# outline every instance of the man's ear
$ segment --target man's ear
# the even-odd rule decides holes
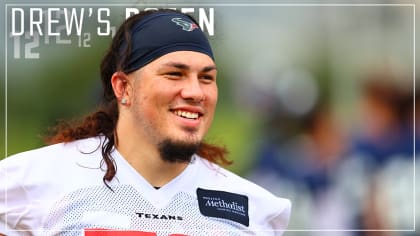
[[[119,103],[123,105],[129,105],[131,100],[130,91],[130,85],[128,75],[123,72],[116,72],[112,75],[111,80],[111,82],[113,90],[118,102]]]

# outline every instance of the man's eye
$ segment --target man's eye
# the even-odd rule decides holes
[[[203,75],[202,74],[201,79],[206,82],[210,82],[214,81],[214,77],[210,75]]]
[[[180,72],[169,72],[165,74],[167,76],[171,78],[180,77],[182,76],[182,73]]]

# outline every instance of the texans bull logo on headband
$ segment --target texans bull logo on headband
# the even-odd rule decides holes
[[[176,23],[176,24],[181,26],[184,31],[192,31],[197,28],[199,27],[194,23],[189,22],[181,19],[182,18],[173,18],[172,21]]]

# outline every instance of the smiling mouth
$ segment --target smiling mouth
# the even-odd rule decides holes
[[[196,112],[192,112],[180,110],[172,110],[172,113],[180,117],[188,119],[195,120],[199,118],[199,117],[203,115],[201,114]]]

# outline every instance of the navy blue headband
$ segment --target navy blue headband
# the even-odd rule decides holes
[[[214,59],[211,47],[206,37],[199,27],[187,16],[183,14],[174,12],[159,12],[147,16],[134,25],[131,30],[132,42],[132,49],[130,55],[128,55],[128,61],[124,70],[127,73],[134,71],[146,65],[159,57],[171,52],[178,51],[194,51],[206,54],[214,60]],[[126,43],[123,44],[121,49],[125,49]]]

